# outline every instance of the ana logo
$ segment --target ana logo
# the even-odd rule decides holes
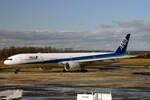
[[[88,98],[90,96],[82,96],[82,98]]]
[[[38,59],[38,56],[29,56],[29,59]]]
[[[122,50],[126,45],[128,41],[126,38],[121,42],[120,49]]]

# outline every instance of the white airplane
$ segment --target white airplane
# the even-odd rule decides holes
[[[7,57],[9,58],[4,61],[4,64],[9,65],[13,65],[30,64],[53,64],[51,63],[63,64],[64,68],[64,71],[81,71],[86,70],[82,67],[81,67],[80,63],[85,62],[95,61],[102,60],[114,59],[123,58],[127,58],[132,57],[134,56],[127,55],[126,51],[127,49],[128,44],[130,36],[130,34],[127,34],[125,38],[124,38],[119,46],[115,52],[109,53],[77,53],[36,53],[18,54],[13,56]]]

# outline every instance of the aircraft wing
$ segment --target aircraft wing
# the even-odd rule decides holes
[[[137,56],[130,55],[126,55],[124,56],[116,56],[112,57],[114,56],[110,57],[100,58],[94,58],[93,56],[93,59],[89,59],[81,60],[83,59],[79,60],[78,58],[78,60],[74,60],[61,62],[62,63],[75,62],[81,63],[84,62],[99,61],[108,60],[118,59],[129,58],[135,57]]]

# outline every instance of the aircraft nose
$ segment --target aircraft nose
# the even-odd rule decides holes
[[[4,64],[7,65],[8,63],[7,59],[6,61],[5,59]]]
[[[6,65],[11,65],[11,62],[7,60],[5,60],[4,63]]]

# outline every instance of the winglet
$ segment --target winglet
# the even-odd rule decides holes
[[[122,41],[120,45],[115,52],[115,53],[119,54],[117,53],[122,54],[126,54],[126,52],[129,40],[130,36],[130,34],[127,34],[126,36]]]

